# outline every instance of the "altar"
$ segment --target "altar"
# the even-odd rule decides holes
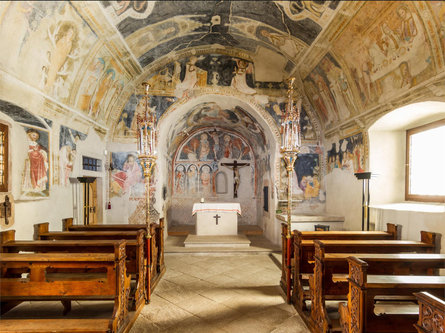
[[[192,211],[192,215],[196,215],[196,222],[195,227],[196,235],[200,236],[203,235],[238,235],[238,214],[241,215],[241,208],[239,203],[194,203]]]

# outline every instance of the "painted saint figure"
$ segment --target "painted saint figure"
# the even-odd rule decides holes
[[[78,34],[76,26],[70,22],[66,22],[61,24],[54,33],[48,32],[49,37],[53,45],[50,56],[50,64],[49,64],[45,90],[49,91],[52,86],[55,82],[58,74],[70,54],[77,46]]]
[[[114,192],[120,195],[128,193],[131,191],[132,187],[142,182],[142,172],[141,168],[133,154],[128,154],[126,160],[122,166],[122,170],[115,173],[112,177],[114,186],[112,186]]]
[[[48,177],[48,155],[46,149],[37,142],[40,137],[39,131],[32,129],[28,129],[26,133],[27,133],[29,140],[28,157],[25,163],[24,179],[23,186],[24,191],[41,192],[47,189]]]
[[[247,85],[246,78],[246,74],[251,74],[253,70],[252,67],[251,63],[241,59],[233,59],[236,61],[236,65],[233,74],[234,72],[234,77],[233,77],[231,82],[231,86],[241,92],[247,94],[254,94],[256,93],[255,89],[252,88]]]

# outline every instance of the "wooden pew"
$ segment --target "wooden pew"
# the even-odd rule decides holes
[[[426,292],[422,292],[418,293],[414,293],[418,301],[419,305],[419,317],[418,321],[415,325],[415,327],[419,333],[430,333],[445,332],[445,301],[434,296]]]
[[[116,241],[114,253],[89,254],[83,253],[3,253],[0,258],[1,270],[0,282],[2,287],[0,291],[1,302],[8,302],[42,300],[59,300],[63,302],[65,308],[70,307],[71,300],[114,300],[114,307],[111,319],[98,319],[90,320],[78,319],[74,320],[56,319],[49,320],[29,319],[1,319],[0,332],[23,332],[25,327],[29,328],[34,332],[68,332],[81,331],[88,332],[87,325],[94,327],[94,332],[123,332],[131,323],[128,311],[128,295],[130,287],[130,277],[126,274],[125,256],[125,241]],[[28,277],[21,277],[24,273]],[[97,274],[91,274],[92,270]]]
[[[149,230],[150,230],[150,236],[147,240],[149,248],[146,252],[150,254],[148,264],[151,272],[149,284],[152,292],[166,270],[164,260],[164,218],[160,218],[158,223],[151,223]],[[73,218],[67,218],[62,220],[63,230],[66,231],[125,231],[146,230],[146,224],[111,224],[81,225],[73,225]]]
[[[419,317],[418,306],[414,305],[413,307],[396,305],[395,306],[390,303],[390,297],[411,296],[417,292],[425,291],[431,293],[436,296],[443,298],[445,293],[445,276],[417,276],[395,275],[367,275],[368,264],[364,261],[354,257],[348,258],[349,266],[349,285],[348,302],[346,306],[343,302],[339,309],[343,331],[351,333],[404,332],[418,332],[414,326]],[[375,297],[386,296],[386,300],[375,303]],[[375,314],[377,305],[379,309]]]
[[[352,253],[325,253],[324,243],[320,241],[315,241],[315,267],[313,276],[309,277],[310,283],[310,288],[311,308],[310,317],[306,320],[315,332],[328,332],[332,330],[333,325],[328,315],[325,303],[326,300],[340,300],[346,298],[348,291],[348,281],[341,275],[347,275],[349,268],[347,259]],[[445,268],[445,254],[407,253],[358,253],[353,255],[369,263],[368,274],[403,275],[432,275],[437,274],[439,268]]]
[[[387,232],[379,231],[303,231],[305,232],[294,231],[293,236],[292,249],[293,253],[292,270],[292,303],[296,306],[297,310],[307,310],[304,301],[309,298],[309,292],[304,292],[303,285],[304,285],[301,274],[313,274],[313,261],[314,249],[313,240],[317,239],[322,240],[397,240],[400,231],[399,226],[389,223],[387,223]],[[285,276],[282,272],[282,287],[285,287]],[[287,268],[282,267],[282,271]]]
[[[24,252],[47,253],[113,253],[116,240],[45,240],[27,241],[15,240],[15,230],[9,230],[0,232],[0,253],[15,253]],[[143,305],[144,301],[148,303],[148,296],[145,283],[146,269],[144,262],[144,244],[145,232],[142,230],[138,230],[135,239],[126,240],[126,269],[127,273],[131,274],[135,281],[135,285],[130,292],[130,310],[135,311]]]
[[[380,239],[395,240],[399,238],[400,230],[398,225],[387,223],[387,231],[303,231],[293,230],[291,236],[293,240],[291,243],[291,250],[292,266],[290,269],[293,271],[295,261],[294,256],[295,250],[295,246],[301,243],[302,240],[313,240],[317,239],[324,240],[353,240]],[[282,223],[282,274],[280,284],[285,294],[287,290],[286,273],[288,269],[286,265],[287,251],[287,239],[288,227],[287,223]]]

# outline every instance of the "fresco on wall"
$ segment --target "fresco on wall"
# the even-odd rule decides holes
[[[174,161],[173,188],[173,193],[178,196],[185,195],[201,194],[207,196],[216,194],[216,176],[220,171],[224,171],[231,175],[231,170],[221,166],[220,162],[232,162],[236,160],[240,163],[252,161],[251,165],[253,166],[254,157],[249,145],[245,141],[242,137],[226,130],[216,128],[199,131],[193,135],[185,142],[181,146]],[[253,168],[252,177],[256,176]]]
[[[365,148],[363,140],[363,133],[359,133],[340,140],[338,142],[332,143],[331,149],[327,151],[327,169],[328,173],[333,171],[336,168],[344,170],[348,170],[355,173],[360,172],[364,172],[365,164]]]
[[[435,17],[436,23],[437,28],[438,26],[438,30],[437,32],[441,41],[443,54],[445,54],[445,3],[442,1],[431,1],[427,2],[430,7],[431,5],[431,11]]]
[[[304,85],[309,98],[313,105],[319,112],[326,126],[342,121],[349,118],[355,108],[353,96],[345,74],[335,59],[328,53],[304,80]]]
[[[316,146],[305,146],[305,153],[299,153],[294,168],[292,179],[292,190],[293,198],[305,202],[325,202],[325,192],[321,185],[321,171],[320,159],[322,155],[320,147]],[[285,191],[280,195],[284,198],[287,194],[286,190],[288,180],[285,162],[281,158],[280,162],[281,182],[281,187]]]
[[[162,70],[152,76],[148,81],[151,86],[151,90],[161,93],[168,94],[179,98],[187,96],[188,92],[193,89],[198,87],[213,86],[230,86],[239,91],[246,94],[255,94],[254,75],[253,63],[249,61],[242,59],[224,55],[212,54],[206,54],[208,55],[192,56],[188,58],[181,59],[169,64]]]
[[[6,115],[12,118],[14,121],[30,125],[34,127],[38,127],[44,129],[48,128],[43,121],[38,117],[29,112],[21,107],[9,102],[0,99],[0,111]]]
[[[137,127],[136,118],[136,114],[144,112],[145,108],[145,96],[141,95],[136,95],[132,94],[130,97],[123,110],[121,114],[117,125],[115,129],[115,135],[120,136],[134,136]],[[149,103],[149,107],[155,113],[158,120],[166,110],[177,100],[175,97],[165,96],[150,96]]]
[[[59,181],[60,185],[64,186],[68,186],[70,184],[69,179],[73,171],[75,163],[78,153],[77,149],[77,145],[79,141],[84,141],[87,137],[87,135],[80,132],[67,127],[61,125],[60,129],[59,138]]]
[[[69,2],[44,1],[24,2],[9,1],[0,3],[0,41],[2,48],[7,48],[9,52],[3,52],[0,56],[0,62],[4,67],[10,69],[22,80],[40,89],[49,95],[63,101],[67,100],[72,84],[85,56],[93,44],[97,41],[97,37],[79,15]]]
[[[434,69],[431,51],[424,29],[415,7],[415,3],[410,1],[400,2],[396,1],[390,2],[375,1],[366,3],[348,25],[333,47],[334,52],[341,57],[348,66],[354,85],[360,96],[360,101],[364,108],[368,108],[384,101],[410,88],[415,86],[434,75]],[[319,94],[325,93],[324,89],[318,88]],[[379,20],[374,20],[374,17],[379,17]],[[317,74],[317,69],[312,73]],[[362,38],[356,38],[359,34]]]
[[[300,115],[300,125],[302,137],[303,140],[316,140],[317,138],[315,130],[309,117],[306,111],[304,106],[302,104]],[[267,112],[273,117],[279,127],[281,125],[281,121],[284,116],[287,102],[268,102],[264,107]]]
[[[47,131],[34,127],[23,126],[28,138],[28,151],[26,156],[22,178],[21,192],[23,199],[32,199],[45,197],[49,197],[49,158],[50,154],[49,149],[49,134]]]
[[[107,108],[114,103],[123,89],[126,81],[121,68],[107,51],[101,49],[101,54],[96,56],[87,67],[82,84],[81,82],[76,105],[81,110],[85,112],[94,119],[98,118],[105,119],[107,116]]]
[[[112,167],[110,178],[110,198],[116,196],[120,197],[127,196],[131,199],[135,199],[144,198],[145,189],[144,186],[143,171],[137,156],[137,152],[111,152],[111,169]]]

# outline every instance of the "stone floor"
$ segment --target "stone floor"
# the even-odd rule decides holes
[[[268,253],[251,254],[247,253],[229,254],[177,254],[167,253],[165,257],[167,270],[152,296],[151,303],[144,307],[130,332],[190,332],[221,333],[228,332],[253,333],[272,332],[276,333],[293,332],[309,332],[302,320],[291,305],[286,304],[283,293],[279,285],[281,271],[273,257]]]

